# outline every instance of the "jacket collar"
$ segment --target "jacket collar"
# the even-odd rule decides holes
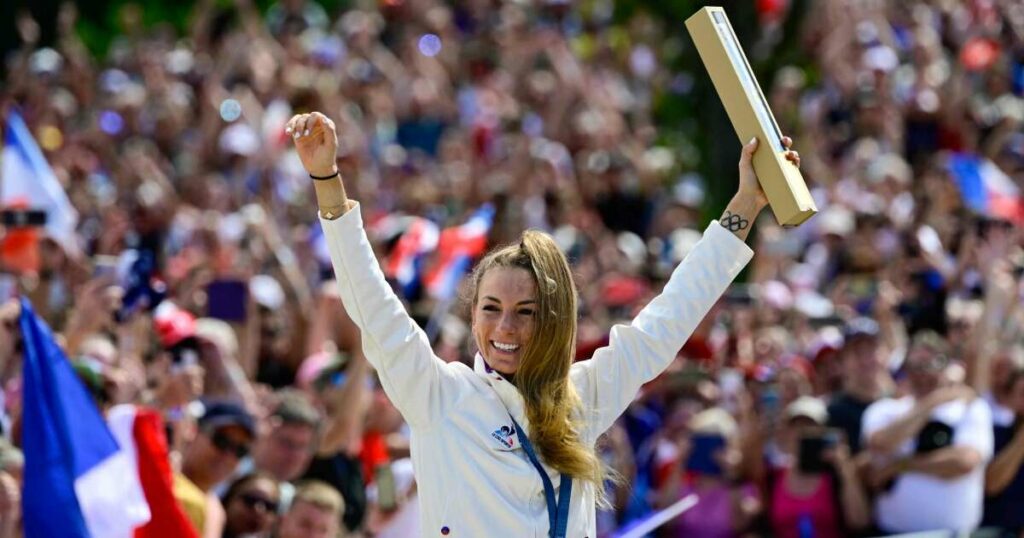
[[[494,370],[488,366],[481,354],[477,353],[474,359],[474,371],[493,388],[509,413],[520,425],[525,431],[529,432],[529,426],[525,414],[525,408],[523,399],[517,388],[506,379],[501,373]]]

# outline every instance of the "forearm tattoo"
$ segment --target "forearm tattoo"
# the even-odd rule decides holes
[[[749,221],[743,218],[739,215],[733,213],[727,210],[719,221],[720,225],[721,225],[732,232],[737,232],[746,229],[749,225]]]

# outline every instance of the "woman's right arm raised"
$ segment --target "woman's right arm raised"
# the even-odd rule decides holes
[[[363,229],[357,203],[348,199],[336,165],[337,137],[334,123],[321,113],[295,115],[287,124],[286,132],[293,137],[301,161],[314,182],[321,221],[337,280],[338,291],[347,313],[359,328],[364,355],[378,373],[386,393],[411,425],[427,426],[444,412],[440,384],[443,378],[452,375],[443,362],[433,354],[428,338],[410,317],[386,280]]]

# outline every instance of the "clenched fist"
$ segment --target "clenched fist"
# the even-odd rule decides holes
[[[336,157],[338,141],[334,122],[321,113],[315,112],[308,114],[299,114],[290,119],[286,127],[286,133],[291,135],[295,143],[298,154],[305,168],[310,175],[323,178],[337,174]]]

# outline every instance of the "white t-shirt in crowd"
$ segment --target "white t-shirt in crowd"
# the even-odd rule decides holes
[[[942,530],[965,532],[976,529],[982,520],[985,464],[981,464],[969,473],[958,478],[948,480],[922,473],[906,473],[899,476],[891,489],[878,495],[875,502],[875,519],[881,530],[892,533],[903,533]],[[988,462],[993,456],[992,418],[989,406],[981,397],[968,402],[959,400],[941,405],[932,413],[932,419],[951,425],[954,431],[952,445],[957,446],[971,446],[979,452],[984,462]],[[869,436],[908,414],[916,401],[910,396],[898,399],[882,399],[869,406],[862,420],[862,433],[865,443]],[[911,438],[900,447],[896,454],[901,457],[912,456],[916,447],[916,438]]]

